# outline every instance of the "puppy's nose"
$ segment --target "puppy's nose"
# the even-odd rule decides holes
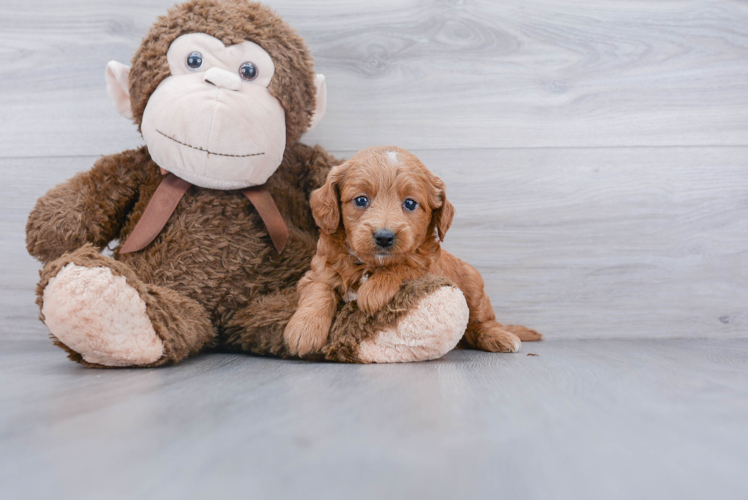
[[[382,248],[388,248],[392,246],[395,241],[395,233],[387,229],[377,230],[374,234],[374,238],[377,245]]]

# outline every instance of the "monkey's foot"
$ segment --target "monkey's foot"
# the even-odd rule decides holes
[[[146,312],[146,304],[135,289],[128,285],[124,276],[115,276],[108,267],[85,267],[70,263],[65,266],[55,277],[51,278],[43,293],[42,313],[46,324],[54,336],[68,348],[80,354],[87,363],[108,366],[134,366],[154,363],[164,355],[164,344],[157,335]]]
[[[397,322],[395,326],[382,330],[372,337],[363,340],[359,346],[358,356],[361,361],[366,363],[407,362],[437,359],[453,349],[463,336],[468,322],[469,310],[463,294],[458,288],[451,286],[442,286],[421,299],[416,306]]]

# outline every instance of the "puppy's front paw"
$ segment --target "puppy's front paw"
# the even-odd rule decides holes
[[[322,348],[327,340],[328,335],[331,325],[330,321],[316,313],[314,311],[306,312],[297,311],[284,330],[284,340],[291,354],[302,356],[317,351]]]
[[[375,314],[385,306],[392,300],[400,287],[388,287],[372,279],[370,279],[362,284],[358,291],[358,296],[357,300],[358,306],[364,313],[370,316]]]
[[[373,294],[362,294],[359,292],[357,301],[360,309],[367,315],[372,316],[384,307],[389,301],[384,299],[380,296]]]

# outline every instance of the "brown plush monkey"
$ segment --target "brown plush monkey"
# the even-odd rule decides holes
[[[300,136],[322,117],[326,96],[323,76],[314,74],[312,59],[303,40],[269,8],[241,0],[194,0],[176,7],[155,23],[136,53],[131,68],[114,62],[107,67],[107,88],[118,110],[136,122],[148,146],[101,158],[93,168],[50,190],[37,203],[27,223],[27,251],[44,263],[37,291],[42,320],[49,327],[55,344],[67,351],[71,359],[88,366],[158,366],[177,362],[208,348],[288,357],[282,333],[297,304],[296,284],[309,266],[319,236],[308,202],[310,192],[323,184],[330,168],[340,162],[320,148],[299,144]],[[350,362],[417,361],[439,357],[455,346],[466,327],[468,312],[462,293],[446,280],[429,277],[405,284],[390,304],[373,317],[366,317],[353,302],[340,307],[324,348],[305,357]],[[112,259],[99,251],[117,239]]]

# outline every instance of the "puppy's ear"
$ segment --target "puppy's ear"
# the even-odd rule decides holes
[[[311,193],[310,204],[315,221],[322,231],[328,234],[332,234],[336,232],[340,224],[340,208],[339,187],[349,166],[348,161],[331,169],[324,185]]]
[[[451,226],[455,211],[454,207],[446,196],[446,188],[444,182],[439,178],[432,175],[431,181],[435,192],[436,206],[432,213],[432,218],[431,227],[436,229],[440,241],[444,240],[446,233]]]

